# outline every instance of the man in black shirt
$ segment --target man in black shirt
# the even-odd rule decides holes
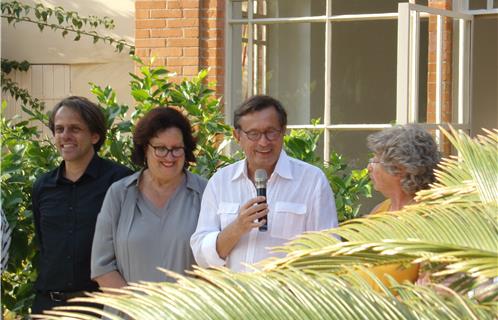
[[[83,296],[84,292],[98,290],[97,284],[90,279],[90,262],[92,242],[97,217],[107,190],[112,183],[132,173],[130,169],[99,157],[97,153],[104,141],[107,128],[103,112],[99,107],[85,98],[72,96],[63,100],[55,106],[49,120],[49,126],[54,136],[54,142],[63,160],[58,168],[43,175],[34,184],[32,197],[36,234],[40,247],[40,257],[35,301],[32,307],[32,314],[38,314],[55,306],[68,305],[67,300],[79,296]]]

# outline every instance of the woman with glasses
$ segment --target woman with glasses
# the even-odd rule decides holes
[[[158,267],[185,274],[185,270],[191,270],[195,261],[188,241],[196,228],[202,196],[207,180],[187,171],[189,163],[196,162],[193,152],[196,146],[189,121],[177,109],[161,107],[149,111],[137,124],[133,135],[134,149],[131,157],[135,164],[142,166],[142,170],[113,184],[107,193],[97,222],[92,251],[91,276],[102,287],[120,288],[130,282],[147,281],[171,281]]]
[[[367,139],[367,144],[370,150],[374,153],[374,157],[369,160],[368,169],[374,188],[385,196],[386,200],[375,207],[370,214],[376,214],[384,212],[401,210],[405,206],[414,203],[415,194],[420,190],[429,188],[429,185],[435,181],[434,171],[440,159],[440,154],[433,138],[428,132],[415,124],[393,127],[371,135]],[[384,266],[377,267],[372,270],[386,284],[390,283],[383,277],[386,273],[392,276],[399,282],[406,280],[413,282],[418,278],[418,264],[408,268],[404,268],[397,264],[392,264]]]

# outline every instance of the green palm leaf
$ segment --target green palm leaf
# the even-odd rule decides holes
[[[92,298],[79,298],[80,301],[104,302],[118,308],[133,319],[262,319],[493,319],[493,311],[453,292],[447,296],[440,296],[426,288],[408,285],[400,285],[394,286],[399,295],[406,298],[400,301],[396,296],[375,291],[365,286],[358,288],[351,286],[351,282],[331,274],[324,273],[309,275],[292,269],[284,272],[238,274],[222,270],[200,270],[196,272],[197,279],[187,278],[170,273],[169,275],[178,278],[178,284],[164,283],[150,283],[130,286],[126,291],[127,295],[94,294]],[[64,311],[52,311],[43,319],[54,319],[71,314]],[[66,310],[84,309],[76,307],[66,307]],[[86,316],[74,319],[98,319]],[[361,283],[362,279],[356,275],[356,281]]]
[[[498,203],[498,153],[497,149],[498,141],[498,130],[484,130],[488,135],[472,139],[461,131],[459,132],[451,128],[449,132],[441,128],[443,132],[453,145],[458,152],[458,157],[452,157],[443,161],[437,174],[437,182],[434,187],[429,190],[419,192],[418,197],[418,201],[439,199],[439,202],[460,201],[468,200],[475,201],[476,195],[483,203]]]

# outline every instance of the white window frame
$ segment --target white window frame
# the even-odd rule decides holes
[[[422,124],[426,129],[436,129],[436,137],[438,143],[441,138],[440,130],[437,130],[439,126],[447,127],[448,123],[442,123],[442,82],[443,18],[446,17],[458,20],[458,28],[459,32],[458,47],[457,89],[456,120],[449,123],[455,128],[470,131],[470,102],[471,94],[470,89],[471,67],[471,45],[473,21],[473,15],[464,13],[434,8],[408,3],[399,3],[398,35],[397,87],[397,124],[417,123],[418,115],[418,96],[419,92],[418,83],[419,63],[418,59],[419,51],[419,39],[420,19],[433,15],[437,16],[436,39],[436,97],[435,105],[436,123]]]
[[[467,22],[472,20],[472,15],[437,9],[416,5],[414,0],[398,4],[398,12],[387,13],[332,15],[332,0],[326,0],[326,14],[322,16],[275,18],[253,18],[253,0],[248,0],[247,19],[233,19],[232,6],[233,0],[226,0],[225,43],[226,70],[225,83],[225,118],[228,123],[232,124],[234,107],[238,102],[233,101],[232,92],[232,79],[234,63],[232,53],[232,25],[248,24],[248,70],[252,70],[253,56],[252,49],[254,40],[253,25],[258,24],[302,23],[324,22],[326,26],[325,35],[325,63],[324,112],[323,123],[315,126],[309,124],[299,125],[288,125],[288,129],[324,129],[324,139],[323,160],[330,159],[331,131],[375,131],[391,127],[392,123],[378,124],[331,124],[331,98],[330,94],[332,75],[331,65],[332,57],[332,23],[343,21],[398,20],[398,58],[396,119],[398,124],[417,122],[418,114],[418,57],[419,35],[419,29],[420,17],[424,17],[429,13],[459,18],[464,21],[465,37],[459,50],[459,55],[465,56],[466,65],[459,67],[458,106],[458,123],[452,124],[459,128],[469,129],[470,87],[470,35],[472,31]],[[253,72],[247,72],[247,79],[248,95],[253,95]],[[435,128],[441,124],[440,113],[437,123],[423,125],[429,128]],[[438,74],[439,78],[439,91],[441,86],[441,69],[439,64]],[[438,95],[438,109],[441,114],[441,96]],[[437,61],[442,61],[440,56]],[[442,33],[440,28],[438,35]]]
[[[454,9],[458,11],[463,13],[477,15],[498,14],[498,8],[494,8],[493,5],[493,0],[487,0],[486,3],[486,8],[484,9],[469,9],[469,0],[454,0]]]

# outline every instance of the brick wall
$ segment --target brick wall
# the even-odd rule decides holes
[[[165,66],[169,71],[176,72],[177,76],[172,80],[177,81],[195,75],[202,69],[211,67],[208,77],[208,81],[216,81],[216,91],[218,95],[223,95],[224,57],[224,0],[135,0],[135,22],[136,54],[143,59],[147,60],[155,56],[155,65]]]
[[[452,45],[453,29],[452,20],[444,18],[443,23],[442,64],[442,111],[441,109],[442,122],[452,122]],[[431,16],[429,19],[428,74],[427,93],[427,122],[432,123],[436,122],[436,115],[435,111],[436,101],[436,65],[437,29],[437,21],[435,16]],[[442,9],[451,10],[452,6],[452,0],[429,0],[429,6]],[[450,154],[450,146],[446,138],[443,142],[443,153]]]

